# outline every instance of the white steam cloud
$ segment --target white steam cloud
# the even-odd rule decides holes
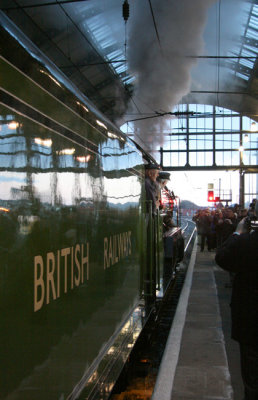
[[[156,34],[150,7],[148,0],[138,0],[131,4],[130,15],[128,57],[129,69],[136,77],[135,91],[133,100],[142,113],[173,111],[174,106],[180,102],[183,96],[189,93],[191,85],[191,69],[196,63],[196,59],[188,57],[202,55],[204,44],[202,37],[206,22],[208,8],[218,0],[152,0],[151,3],[156,23],[159,39]],[[141,140],[135,138],[142,146],[144,141],[150,151],[163,143],[163,130],[165,122],[162,118],[147,119],[137,124],[137,130]]]

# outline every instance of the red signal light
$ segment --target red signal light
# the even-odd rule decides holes
[[[214,202],[214,191],[213,190],[209,190],[208,193],[208,202]]]

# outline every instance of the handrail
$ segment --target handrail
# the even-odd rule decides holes
[[[184,253],[186,253],[188,248],[193,236],[194,235],[196,230],[197,230],[195,225],[195,228],[194,228],[192,233],[184,249]]]

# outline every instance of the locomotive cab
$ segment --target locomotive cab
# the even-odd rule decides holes
[[[160,297],[160,294],[164,294],[169,283],[175,276],[178,263],[184,258],[184,240],[181,229],[180,210],[180,202],[179,197],[175,196],[174,192],[169,190],[166,185],[169,179],[170,174],[163,171],[158,172],[157,181],[154,174],[148,174],[149,169],[155,169],[155,164],[150,164],[146,167],[147,171],[147,175],[153,175],[153,185],[149,187],[149,182],[145,181],[146,197],[146,210],[147,215],[146,219],[147,241],[146,249],[147,257],[145,271],[145,284],[144,291],[146,304],[154,304],[156,297]],[[152,195],[152,190],[156,197],[154,202]],[[158,165],[155,170],[158,171]]]

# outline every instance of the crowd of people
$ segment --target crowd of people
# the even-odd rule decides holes
[[[220,247],[225,240],[235,231],[238,224],[244,217],[250,217],[246,219],[246,228],[248,231],[248,220],[253,218],[256,199],[254,199],[248,208],[242,208],[237,204],[232,207],[224,207],[221,205],[217,208],[215,210],[205,209],[198,210],[193,217],[193,220],[196,224],[198,234],[200,237],[200,241],[201,251],[204,251],[205,247],[207,246],[208,251],[214,250]]]
[[[232,321],[232,338],[238,342],[240,347],[241,373],[244,386],[245,400],[258,400],[258,288],[258,202],[255,198],[247,208],[242,208],[238,205],[231,207],[220,205],[214,209],[202,209],[197,211],[193,217],[200,240],[200,249],[203,253],[207,245],[208,251],[216,251],[215,260],[218,265],[230,274],[230,285],[232,289],[231,309]],[[154,216],[158,208],[162,207],[159,194],[166,185],[169,176],[159,170],[156,165],[148,165],[146,169],[145,183],[146,197],[149,203],[149,215]],[[168,212],[168,218],[172,219]]]

